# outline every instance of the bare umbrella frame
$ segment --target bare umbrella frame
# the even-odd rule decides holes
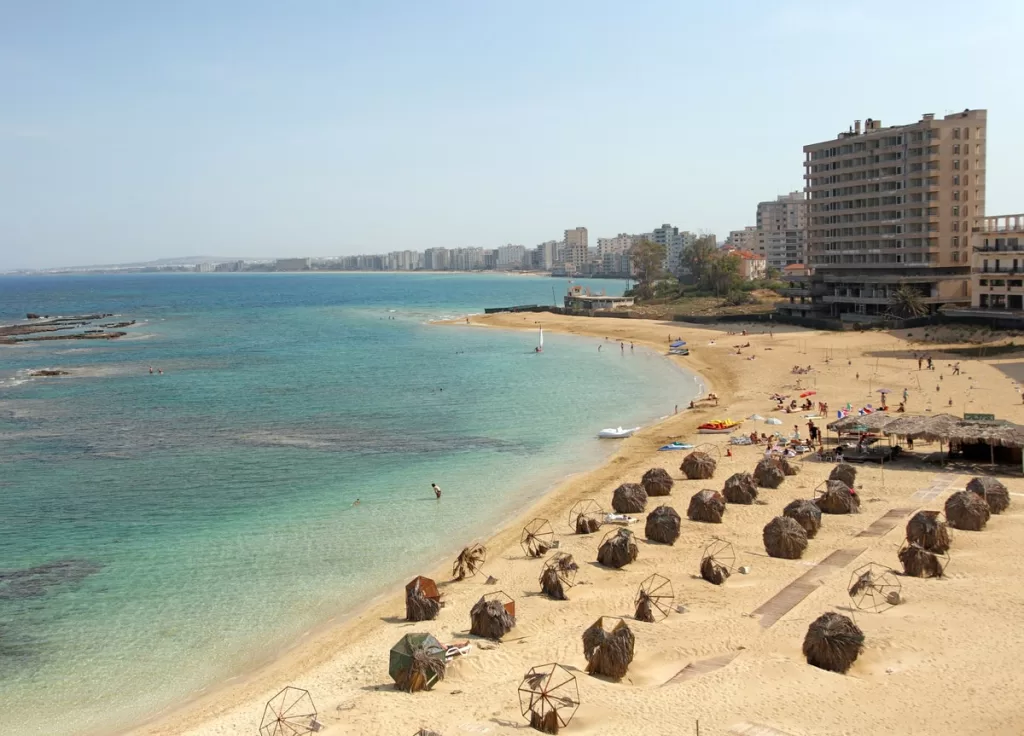
[[[466,578],[475,576],[482,567],[486,561],[486,547],[478,543],[473,543],[463,549],[453,563],[452,573],[455,580],[460,581]]]
[[[541,518],[535,518],[524,527],[521,534],[520,544],[527,556],[535,558],[543,557],[549,551],[555,547],[554,540],[554,532],[548,520]]]
[[[634,601],[635,609],[634,619],[651,623],[663,620],[668,616],[675,600],[674,592],[671,581],[662,575],[655,573],[641,582]]]
[[[857,568],[852,572],[848,587],[848,594],[853,604],[858,610],[874,613],[881,613],[901,602],[902,585],[895,571],[889,567],[872,561]]]
[[[568,726],[580,705],[580,698],[577,678],[568,670],[557,662],[531,667],[519,685],[518,692],[521,713],[533,729],[548,734],[558,734],[560,729]]]
[[[572,554],[565,552],[557,552],[545,562],[539,581],[543,592],[553,599],[560,600],[567,600],[564,589],[574,587],[578,565],[573,559]]]
[[[700,574],[703,579],[715,585],[722,585],[736,569],[736,559],[735,550],[731,542],[716,537],[706,546],[702,555],[700,566]]]
[[[603,523],[606,512],[602,506],[594,499],[583,499],[575,503],[570,509],[568,522],[571,530],[576,533],[593,533],[599,530]]]
[[[267,701],[259,730],[260,736],[296,736],[319,731],[322,726],[317,720],[317,711],[308,690],[287,686]]]

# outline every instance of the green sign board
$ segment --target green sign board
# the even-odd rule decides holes
[[[995,421],[995,414],[971,413],[964,413],[963,418],[966,421]]]

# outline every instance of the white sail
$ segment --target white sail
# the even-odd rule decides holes
[[[544,342],[543,329],[541,326],[539,329],[539,345],[538,347],[542,349],[543,347]]]

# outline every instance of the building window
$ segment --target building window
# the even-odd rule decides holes
[[[970,128],[965,126],[964,131],[964,136],[965,140],[970,138]]]
[[[960,176],[958,175],[954,175],[952,180],[953,186],[959,186],[960,184]]]
[[[958,248],[959,246],[959,236],[952,236],[951,243],[953,248]]]
[[[979,281],[979,285],[982,286],[988,286],[988,279],[980,279]]]
[[[964,144],[963,149],[964,155],[969,155],[970,149],[970,148],[969,144]]]
[[[953,222],[951,226],[952,227],[952,231],[957,232],[959,231],[959,223],[957,222]]]
[[[960,211],[960,210],[959,206],[953,206],[952,209],[952,216],[955,217],[959,217]]]
[[[961,160],[957,159],[953,161],[953,169],[956,170],[960,170],[960,161]]]
[[[952,131],[952,138],[955,139],[960,139],[960,129],[958,128],[953,128]]]
[[[955,250],[952,254],[952,258],[953,262],[957,262],[958,263],[960,259],[960,253],[956,251]]]
[[[954,191],[952,197],[953,201],[960,201],[960,192],[961,191],[958,190]]]
[[[952,147],[952,151],[954,155],[959,155],[960,153],[960,145],[955,143]]]

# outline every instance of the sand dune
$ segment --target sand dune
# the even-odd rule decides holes
[[[904,603],[881,614],[852,613],[868,638],[864,652],[845,677],[806,665],[800,647],[809,622],[828,609],[851,614],[847,591],[852,571],[869,561],[895,566],[907,516],[918,508],[939,508],[950,492],[964,487],[972,469],[914,462],[860,466],[857,482],[862,499],[861,514],[827,517],[801,560],[772,559],[765,554],[760,531],[791,500],[811,497],[832,466],[808,460],[776,490],[762,490],[757,505],[729,505],[720,526],[685,520],[689,496],[703,488],[719,489],[731,473],[753,469],[762,452],[756,447],[728,448],[727,437],[695,435],[696,424],[709,418],[771,416],[770,392],[810,389],[831,405],[878,403],[877,388],[909,389],[908,411],[990,412],[1015,421],[1024,421],[1024,409],[1018,387],[992,361],[961,360],[962,376],[952,376],[939,346],[929,345],[937,371],[918,371],[911,354],[923,346],[883,333],[822,333],[799,331],[742,337],[695,326],[634,320],[584,319],[532,314],[475,318],[476,324],[533,330],[538,319],[549,329],[595,337],[630,340],[664,349],[669,335],[687,340],[694,353],[681,361],[701,372],[722,402],[719,408],[680,413],[622,443],[619,453],[605,466],[570,480],[488,542],[487,572],[499,581],[487,586],[484,575],[443,586],[447,604],[435,623],[405,624],[401,591],[372,605],[352,621],[321,633],[272,665],[135,731],[139,734],[254,734],[266,700],[285,683],[311,689],[327,734],[412,734],[422,725],[444,733],[507,734],[526,728],[515,695],[520,678],[531,666],[556,661],[576,670],[582,705],[565,734],[695,734],[698,720],[701,734],[1018,734],[1024,721],[1024,707],[1014,695],[1024,679],[1024,635],[1015,620],[1024,602],[1017,566],[1024,550],[1024,498],[1013,496],[1011,507],[978,533],[954,531],[947,578],[938,581],[901,577]],[[671,497],[651,499],[647,510],[666,502],[684,516],[681,536],[674,546],[648,544],[638,523],[639,560],[619,571],[596,566],[596,550],[603,532],[584,537],[569,533],[568,508],[579,499],[593,498],[608,506],[614,489],[652,467],[666,468],[676,481]],[[387,673],[387,650],[404,633],[427,629],[444,641],[467,637],[470,607],[484,592],[502,589],[517,600],[518,624],[502,644],[481,641],[432,692],[410,695],[394,691]],[[598,616],[631,616],[637,586],[653,572],[670,578],[683,611],[653,625],[629,620],[636,637],[636,657],[627,677],[618,684],[585,675],[580,636]],[[535,516],[550,519],[562,549],[573,554],[581,567],[568,601],[558,602],[539,596],[540,561],[525,558],[518,544],[521,525]],[[713,480],[684,481],[678,467],[685,452],[656,452],[659,445],[676,438],[712,443],[721,458]],[[729,541],[750,574],[735,574],[720,588],[697,577],[702,550],[716,536]],[[782,430],[807,432],[802,414],[783,416]],[[1005,481],[1013,493],[1024,493],[1020,472]],[[790,374],[793,364],[814,367],[807,376]],[[796,595],[775,597],[796,581],[801,583]],[[732,346],[751,342],[740,356]],[[666,394],[667,412],[678,402]]]

